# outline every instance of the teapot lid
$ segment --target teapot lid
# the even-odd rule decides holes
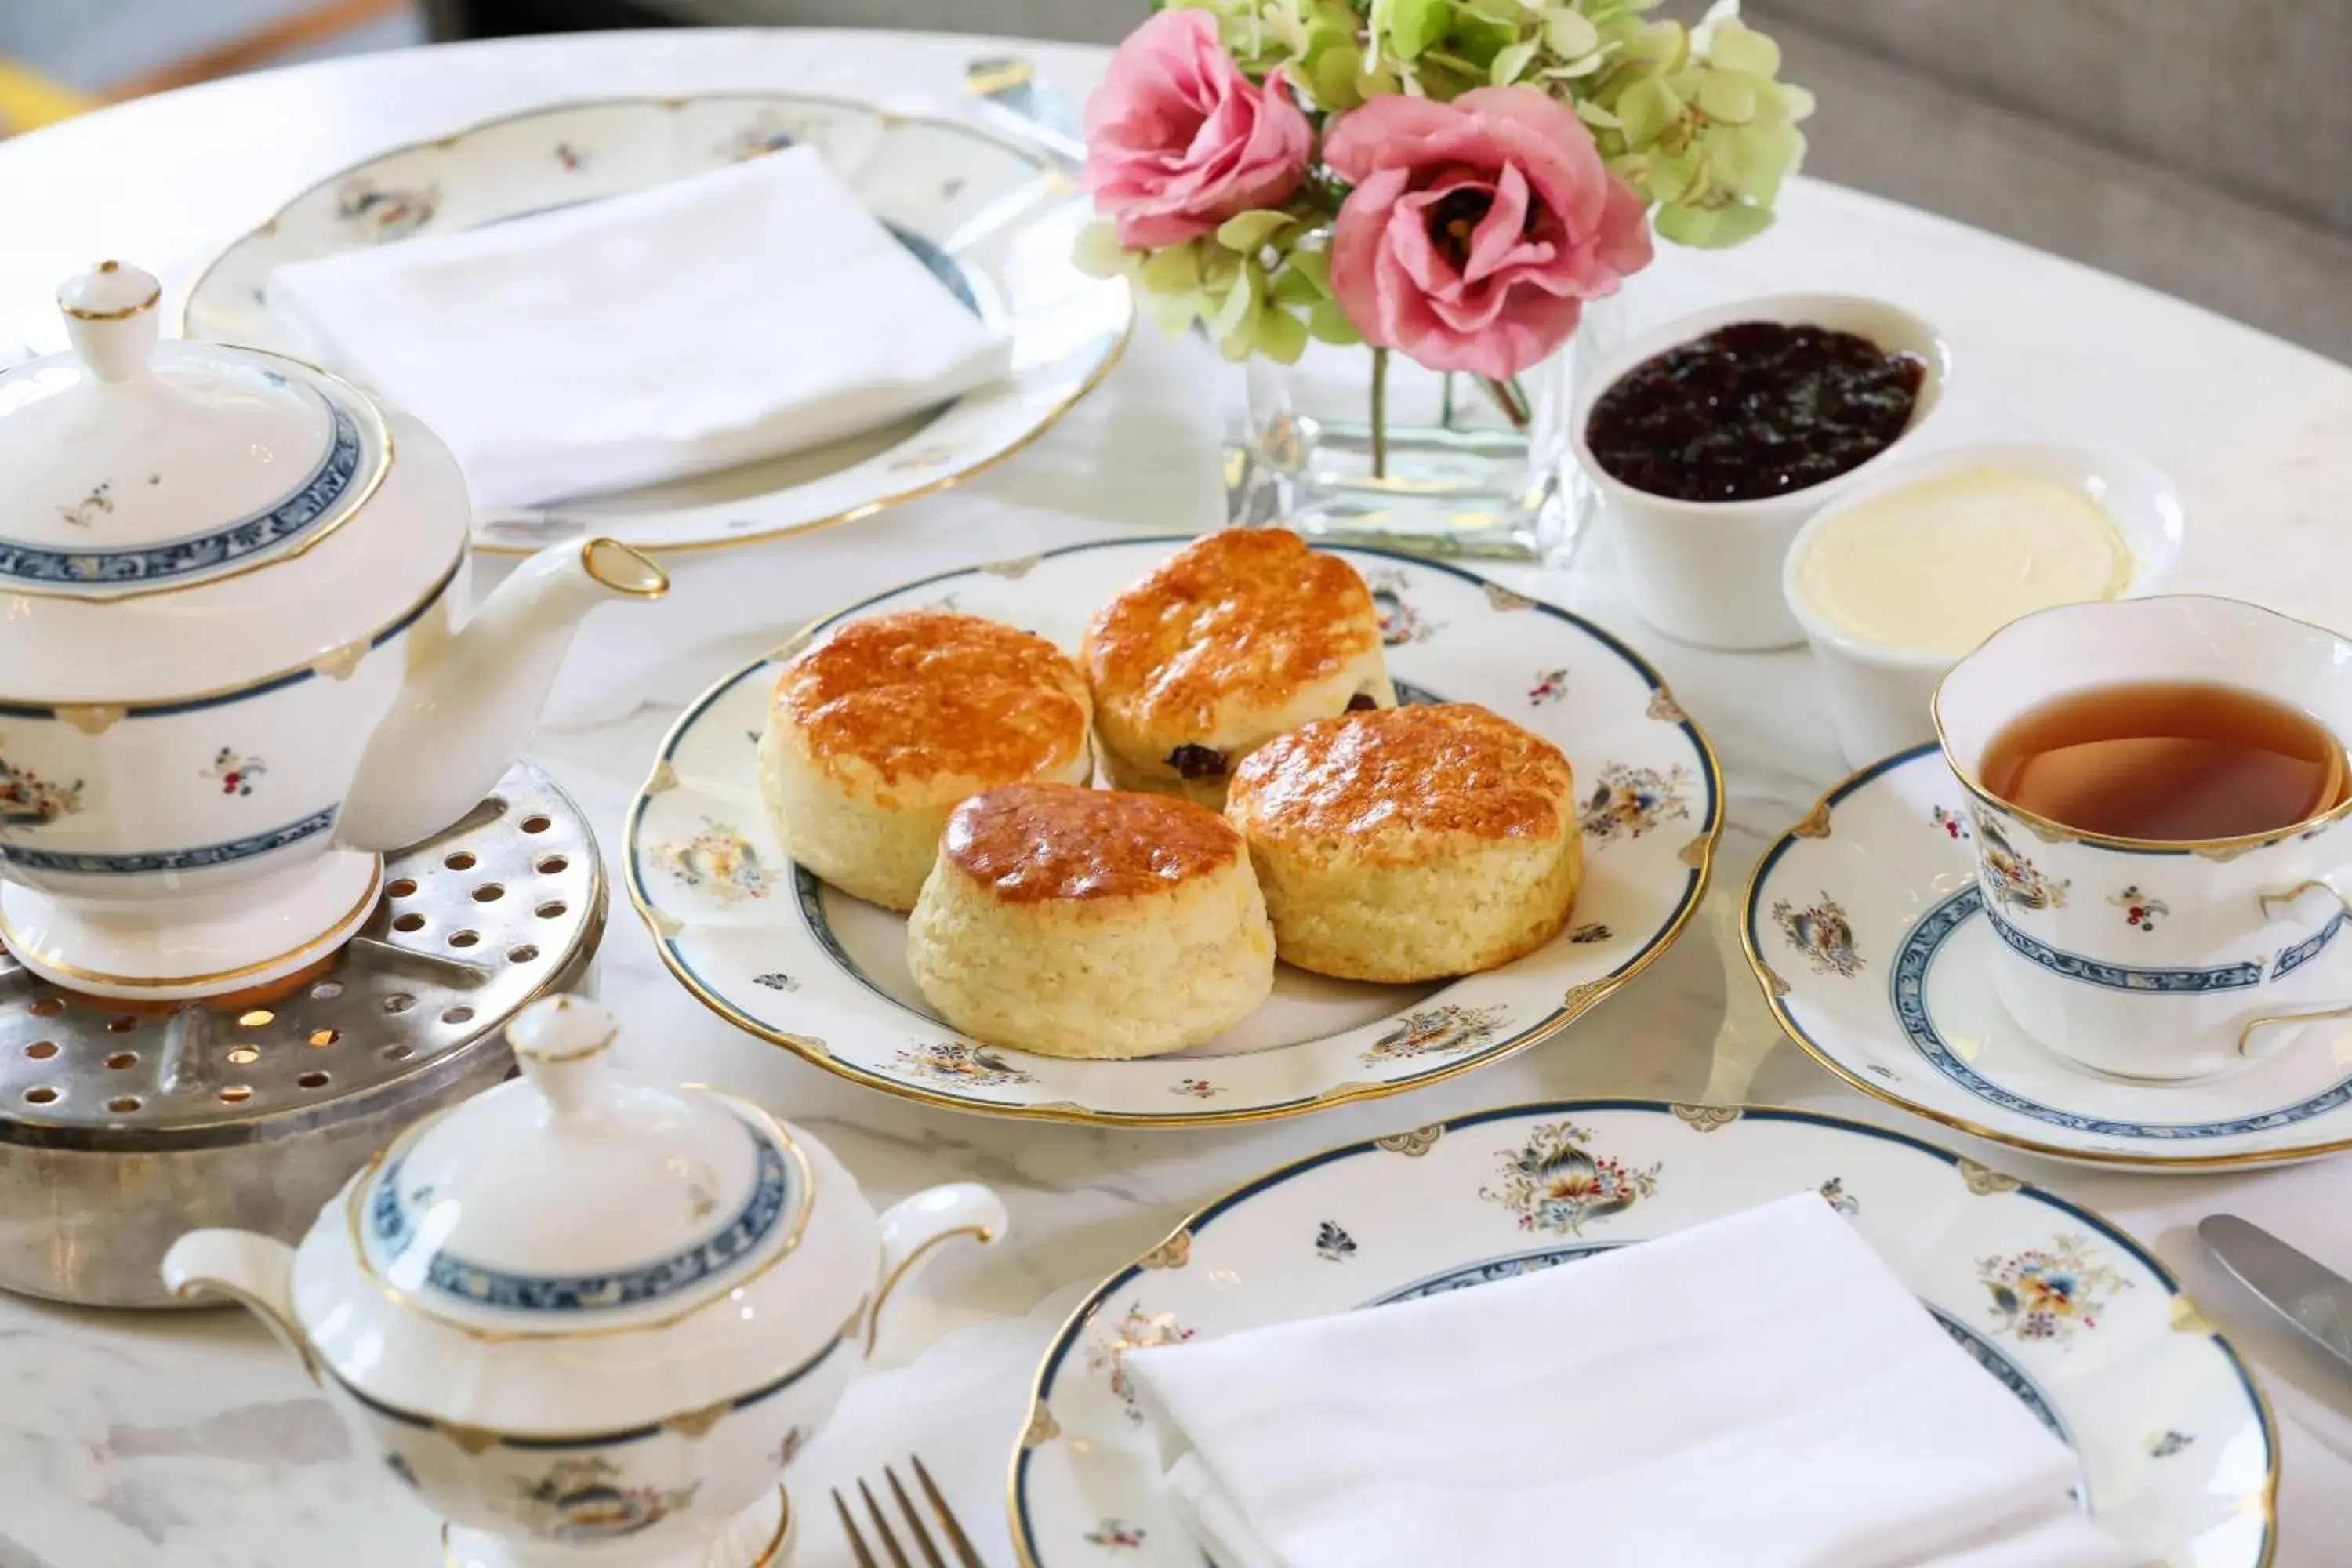
[[[68,281],[58,294],[73,350],[0,372],[0,466],[12,479],[0,501],[0,592],[104,600],[184,589],[293,558],[327,537],[356,512],[382,480],[391,459],[391,442],[379,410],[350,383],[281,356],[223,345],[159,339],[159,281],[140,268],[109,259]]]
[[[815,1186],[806,1157],[784,1131],[757,1110],[709,1093],[637,1081],[608,1070],[616,1025],[604,1007],[576,996],[555,996],[533,1005],[508,1030],[523,1077],[478,1096],[395,1142],[350,1195],[361,1264],[417,1309],[457,1326],[513,1338],[650,1327],[675,1320],[740,1287],[793,1248],[808,1221]]]

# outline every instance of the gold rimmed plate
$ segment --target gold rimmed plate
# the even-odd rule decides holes
[[[631,895],[674,975],[719,1016],[843,1077],[929,1103],[1000,1115],[1105,1124],[1203,1125],[1282,1117],[1416,1088],[1515,1053],[1555,1034],[1656,958],[1680,933],[1702,896],[1725,811],[1721,777],[1710,747],[1643,659],[1599,626],[1453,567],[1367,548],[1334,549],[1366,579],[1382,613],[1387,659],[1402,700],[1479,702],[1559,743],[1577,770],[1587,874],[1570,927],[1548,945],[1500,969],[1436,985],[1391,986],[1336,982],[1280,966],[1272,999],[1224,1037],[1180,1054],[1137,1061],[1071,1061],[980,1045],[952,1032],[930,1012],[907,969],[905,918],[846,898],[787,859],[768,826],[755,778],[753,754],[780,661],[772,655],[727,674],[690,707],[665,741],[628,817],[623,854]],[[808,629],[879,611],[936,605],[1003,620],[1074,649],[1091,610],[1167,558],[1185,540],[1146,539],[1085,545],[924,579],[846,609]]]
[[[1948,1127],[2053,1158],[2156,1172],[2193,1172],[2299,1161],[2352,1148],[2352,1028],[2315,1024],[2277,1053],[2235,1075],[2182,1083],[2132,1082],[2092,1074],[2038,1046],[2006,1017],[1987,973],[1995,944],[1976,881],[1969,797],[1933,743],[1886,758],[1841,783],[1765,853],[1747,889],[1741,931],[1748,958],[1782,1028],[1824,1068],[1864,1093]],[[2119,923],[2136,918],[2127,899],[2114,910]]]
[[[967,479],[1031,443],[1110,371],[1132,326],[1132,309],[1124,282],[1087,278],[1069,258],[1087,210],[1064,174],[1043,157],[958,120],[902,115],[857,100],[794,93],[719,93],[666,99],[622,99],[540,107],[372,157],[312,185],[221,254],[196,280],[184,305],[183,330],[192,337],[285,350],[261,303],[273,267],[426,235],[450,233],[640,190],[795,144],[813,146],[894,235],[966,306],[1011,338],[1013,367],[1004,379],[880,428],[772,461],[553,507],[477,518],[476,547],[511,553],[602,533],[654,551],[724,547],[848,521]]]

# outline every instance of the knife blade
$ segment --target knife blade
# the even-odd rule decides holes
[[[1038,79],[1029,61],[1018,55],[975,58],[966,68],[966,87],[982,118],[1073,171],[1084,163],[1087,150],[1077,117],[1062,96]]]
[[[2217,1214],[2204,1218],[2198,1226],[2199,1235],[2218,1258],[2246,1288],[2346,1365],[2352,1368],[2352,1282],[2256,1225],[2233,1215]]]

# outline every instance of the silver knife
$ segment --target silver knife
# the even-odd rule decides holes
[[[2221,1214],[2205,1217],[2198,1226],[2200,1236],[2233,1276],[2312,1340],[2347,1366],[2352,1366],[2352,1282],[2251,1222],[2231,1215]]]
[[[1073,171],[1085,163],[1086,148],[1076,114],[1061,96],[1038,79],[1028,59],[1016,56],[978,58],[967,65],[966,87],[982,118]]]

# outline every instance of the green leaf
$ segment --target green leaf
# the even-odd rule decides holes
[[[1307,344],[1309,334],[1307,326],[1297,317],[1283,310],[1271,308],[1264,310],[1257,319],[1256,348],[1259,353],[1279,363],[1295,364]]]
[[[1119,243],[1115,224],[1106,220],[1089,223],[1082,228],[1074,245],[1073,258],[1079,270],[1092,278],[1108,279],[1125,275],[1134,256]]]
[[[1286,268],[1274,277],[1269,290],[1269,298],[1274,303],[1286,306],[1308,307],[1327,297],[1312,279],[1292,268]]]
[[[1288,274],[1303,277],[1312,285],[1319,296],[1328,299],[1332,292],[1329,278],[1329,257],[1326,251],[1300,249],[1292,253],[1288,260]]]
[[[1518,40],[1517,23],[1486,17],[1471,11],[1457,11],[1447,37],[1448,50],[1482,72],[1489,71],[1498,53]]]
[[[1713,121],[1725,125],[1744,125],[1754,118],[1757,109],[1757,93],[1748,79],[1740,75],[1713,70],[1704,76],[1698,83],[1696,100],[1700,110]]]
[[[1565,58],[1573,59],[1591,54],[1599,48],[1601,41],[1599,31],[1588,18],[1571,6],[1560,6],[1552,10],[1546,18],[1544,38],[1552,52]]]
[[[1165,247],[1150,254],[1138,268],[1137,279],[1145,289],[1155,294],[1171,295],[1187,293],[1200,287],[1202,277],[1198,257],[1190,242]]]
[[[1244,212],[1224,221],[1214,232],[1217,242],[1228,249],[1245,254],[1255,254],[1271,242],[1276,235],[1293,222],[1291,216],[1279,210],[1259,209]]]
[[[1255,269],[1245,269],[1226,292],[1215,311],[1206,319],[1205,325],[1212,337],[1222,342],[1230,336],[1241,331],[1259,307]]]
[[[1339,114],[1360,105],[1364,96],[1356,86],[1360,58],[1352,47],[1328,48],[1311,58],[1306,70],[1314,103],[1328,113]]]
[[[1454,12],[1450,0],[1396,0],[1387,21],[1386,36],[1389,46],[1403,60],[1416,59],[1425,49],[1444,38]]]
[[[1659,236],[1678,244],[1698,248],[1720,248],[1739,244],[1763,232],[1773,221],[1770,210],[1739,204],[1715,207],[1664,206],[1657,213],[1654,226]]]
[[[1310,311],[1307,324],[1309,332],[1318,341],[1335,345],[1352,345],[1362,342],[1360,334],[1336,301],[1327,300],[1314,306]]]
[[[1629,142],[1639,148],[1654,142],[1683,115],[1684,104],[1661,79],[1651,78],[1633,82],[1618,98],[1613,108]]]
[[[1771,37],[1749,28],[1736,19],[1727,17],[1717,21],[1711,29],[1707,58],[1715,64],[1727,70],[1748,73],[1769,78],[1776,73],[1781,62],[1780,48]]]
[[[1534,40],[1517,42],[1496,53],[1489,68],[1490,82],[1496,87],[1510,85],[1515,82],[1536,55],[1538,47]]]

